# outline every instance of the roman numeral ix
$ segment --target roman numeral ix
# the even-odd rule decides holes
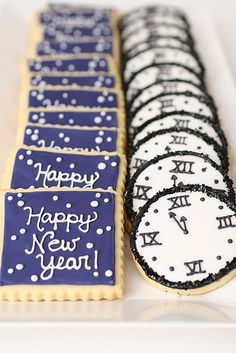
[[[139,236],[141,236],[143,239],[143,244],[140,246],[143,247],[152,246],[159,245],[159,246],[163,244],[159,242],[158,243],[157,236],[159,233],[157,230],[156,232],[140,233]]]

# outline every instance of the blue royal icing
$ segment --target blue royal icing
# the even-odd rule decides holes
[[[28,125],[25,129],[23,144],[28,145],[28,146],[33,145],[39,147],[48,147],[55,148],[59,149],[64,148],[68,150],[87,151],[98,151],[96,152],[104,151],[113,152],[117,150],[117,130],[101,130],[103,129],[92,130],[68,128],[55,128],[39,126],[36,127]]]
[[[77,86],[103,87],[106,88],[114,88],[116,83],[115,76],[110,75],[80,76],[51,76],[41,75],[37,74],[37,75],[32,76],[30,82],[31,86],[38,86],[40,85],[44,87],[48,85],[57,86],[55,85],[60,85]]]
[[[77,26],[93,28],[94,27],[99,23],[104,23],[109,24],[110,22],[110,12],[104,11],[106,12],[98,11],[85,12],[81,10],[82,11],[71,13],[67,14],[59,13],[61,14],[50,12],[46,12],[40,13],[39,18],[39,22],[44,25],[53,24],[55,24],[63,26]]]
[[[105,37],[112,36],[113,34],[112,28],[107,24],[105,23],[99,23],[94,26],[95,27],[90,28],[78,27],[70,27],[56,26],[50,25],[45,28],[43,34],[43,39],[46,40],[51,40],[62,41],[69,38],[74,39],[80,39],[85,36],[90,37],[100,37],[98,36]]]
[[[115,246],[114,241],[115,227],[114,223],[115,201],[114,195],[108,192],[56,191],[13,193],[9,192],[5,194],[5,217],[3,249],[1,267],[1,285],[28,284],[67,284],[96,285],[100,284],[111,285],[115,284]]]
[[[96,112],[62,111],[64,112],[56,111],[51,112],[45,111],[41,112],[37,111],[31,111],[28,115],[28,122],[34,123],[47,124],[52,124],[78,126],[87,126],[92,127],[96,126],[109,127],[118,127],[118,119],[116,111],[112,111],[106,112],[100,110]]]
[[[47,107],[51,106],[64,107],[95,107],[114,108],[118,108],[118,97],[116,93],[105,90],[96,91],[73,89],[74,90],[67,89],[63,90],[45,89],[41,89],[39,90],[35,89],[29,91],[28,96],[28,107]]]
[[[96,53],[103,54],[108,54],[113,55],[113,39],[109,40],[99,39],[100,40],[82,42],[76,43],[71,43],[61,42],[61,43],[45,41],[39,43],[36,47],[36,54],[40,56],[46,55],[69,54],[87,53],[90,54]]]
[[[46,59],[48,60],[40,59],[32,59],[28,60],[28,70],[31,72],[38,72],[42,73],[55,72],[79,72],[83,71],[94,72],[109,72],[109,65],[107,59],[95,56],[91,58],[62,59]]]
[[[65,186],[72,187],[113,189],[116,190],[120,159],[118,155],[109,156],[99,155],[64,154],[59,152],[49,152],[38,150],[36,151],[22,148],[17,151],[15,159],[10,187],[14,189],[21,188],[37,188],[42,187],[46,188],[55,186],[56,187],[61,187]]]

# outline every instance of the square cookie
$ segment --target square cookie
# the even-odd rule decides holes
[[[104,191],[100,189],[89,191],[84,189],[53,188],[49,190],[41,189],[34,191],[20,189],[16,191],[10,190],[1,193],[2,215],[1,219],[3,234],[0,247],[1,255],[1,273],[0,300],[42,300],[113,299],[122,297],[123,293],[123,227],[121,199],[114,193]]]

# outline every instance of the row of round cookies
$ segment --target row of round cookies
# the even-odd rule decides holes
[[[126,198],[126,225],[130,233],[131,250],[136,264],[142,275],[152,284],[165,291],[182,294],[202,294],[218,287],[230,280],[235,275],[236,255],[235,241],[236,237],[235,197],[232,182],[228,176],[228,168],[227,141],[220,125],[216,107],[214,101],[207,91],[204,81],[204,68],[197,52],[186,15],[179,9],[168,6],[155,6],[136,9],[123,16],[120,23],[122,43],[123,60],[122,69],[126,101],[128,138],[128,176]]]

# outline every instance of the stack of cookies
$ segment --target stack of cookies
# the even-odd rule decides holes
[[[125,135],[124,105],[119,74],[119,54],[118,15],[113,9],[99,9],[53,4],[34,16],[29,59],[23,63],[18,135],[16,146],[10,155],[2,187],[9,190],[0,193],[4,204],[4,239],[2,245],[2,256],[0,298],[20,300],[46,300],[107,299],[121,298],[123,294],[123,199],[125,172],[125,159],[124,155]]]
[[[231,181],[228,176],[228,159],[226,138],[221,128],[215,104],[208,92],[205,83],[204,67],[199,57],[186,15],[181,10],[166,6],[140,8],[124,15],[121,21],[121,31],[123,58],[123,79],[126,98],[128,139],[128,181],[126,199],[127,229],[131,230],[131,248],[138,268],[151,283],[166,291],[189,294],[196,294],[206,292],[223,283],[234,275],[235,259],[236,223],[234,193]]]

